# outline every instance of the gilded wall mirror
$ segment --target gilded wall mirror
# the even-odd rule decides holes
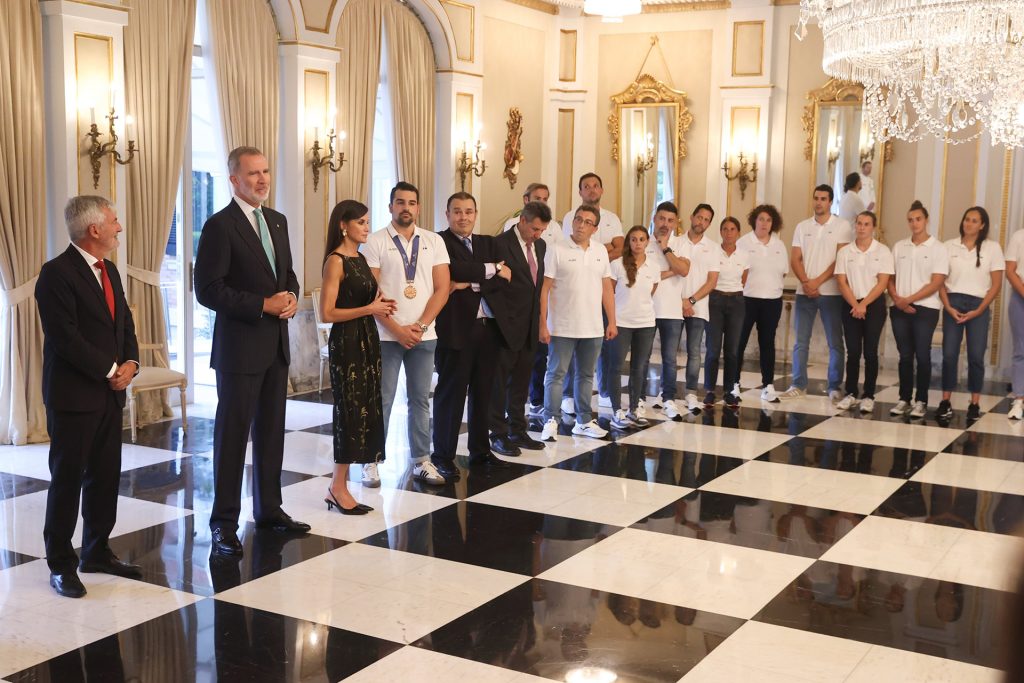
[[[658,203],[668,200],[678,201],[681,190],[680,166],[687,153],[685,135],[694,120],[685,103],[686,92],[675,90],[647,74],[640,74],[632,84],[619,94],[611,96],[613,111],[608,118],[608,127],[612,140],[612,159],[618,162],[617,168],[620,217],[624,226],[639,225],[648,226]]]
[[[812,164],[811,189],[821,184],[833,186],[836,200],[832,212],[838,213],[839,201],[843,194],[845,177],[856,171],[861,177],[862,187],[859,194],[866,208],[880,215],[885,162],[892,159],[892,142],[880,143],[873,136],[863,110],[863,85],[832,78],[823,86],[806,94],[808,101],[802,119],[803,127],[806,134],[805,156]],[[879,237],[885,241],[879,225]]]

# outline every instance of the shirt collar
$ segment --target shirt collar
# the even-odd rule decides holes
[[[395,236],[399,236],[392,223],[389,222],[386,228],[389,237],[394,238]],[[420,229],[419,226],[414,224],[413,236],[415,236]]]
[[[522,238],[520,232],[514,227],[510,229],[513,230],[520,245],[523,250],[527,250],[529,247]]]
[[[81,248],[76,244],[72,242],[72,246],[78,251],[85,260],[91,271],[96,263],[100,261],[94,256]]]
[[[860,249],[857,245],[855,240],[851,243],[857,252],[863,254],[868,254],[872,252],[877,249],[878,241],[873,238],[867,249],[862,251]]]
[[[256,209],[261,209],[263,206],[254,206],[250,204],[246,201],[242,199],[236,195],[232,197],[238,205],[246,216],[251,216]]]

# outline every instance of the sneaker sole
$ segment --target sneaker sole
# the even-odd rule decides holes
[[[377,488],[381,486],[381,480],[372,480],[370,481],[364,480],[361,482],[364,487],[371,488]]]

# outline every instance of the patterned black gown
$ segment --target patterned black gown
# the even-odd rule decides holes
[[[363,316],[349,321],[332,324],[329,341],[330,376],[334,400],[334,462],[340,464],[370,463],[384,460],[385,432],[382,407],[380,342],[376,324],[372,316]],[[330,255],[343,260],[344,276],[340,284],[336,304],[336,308],[356,308],[370,304],[377,295],[378,286],[362,254],[351,257],[334,252]]]

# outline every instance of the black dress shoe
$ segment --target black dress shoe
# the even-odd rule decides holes
[[[298,533],[296,534],[308,533],[311,529],[310,525],[293,519],[288,515],[282,511],[274,518],[257,521],[255,526],[259,529],[270,529],[278,533]]]
[[[81,598],[86,595],[86,591],[85,587],[79,578],[76,572],[72,571],[63,574],[55,573],[50,575],[50,584],[60,596],[72,598]]]
[[[129,578],[142,578],[142,572],[140,566],[126,562],[120,559],[115,555],[112,554],[106,558],[97,560],[82,559],[79,566],[79,571],[86,573],[104,573]]]
[[[217,528],[212,531],[212,541],[211,550],[217,554],[227,556],[236,556],[240,557],[243,553],[243,548],[235,532]]]
[[[461,474],[457,466],[451,461],[432,461],[438,473],[448,482],[456,482],[460,480]]]
[[[478,467],[483,466],[489,469],[499,470],[512,468],[510,464],[498,458],[490,452],[479,454],[470,456],[469,463],[471,467]]]
[[[523,434],[514,434],[509,437],[512,443],[521,449],[534,450],[544,450],[545,446],[543,442],[534,439],[524,432]]]
[[[517,457],[521,455],[519,447],[513,442],[509,436],[499,435],[490,436],[491,451],[507,457]]]

